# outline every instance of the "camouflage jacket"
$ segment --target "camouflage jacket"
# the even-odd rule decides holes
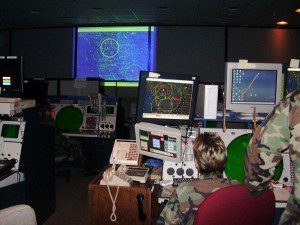
[[[232,181],[227,179],[220,178],[218,179],[205,179],[194,182],[186,182],[179,185],[179,186],[172,195],[170,199],[160,215],[160,216],[157,222],[158,225],[165,224],[176,224],[193,225],[195,213],[197,212],[199,206],[203,201],[207,197],[213,192],[220,188],[236,184],[238,183],[236,181]]]
[[[254,194],[264,189],[269,188],[269,182],[274,175],[275,167],[281,160],[281,153],[288,149],[294,166],[294,185],[293,190],[289,198],[287,206],[280,220],[280,224],[300,224],[300,90],[299,90],[286,96],[266,118],[260,126],[256,130],[249,144],[245,158],[245,183],[248,189]]]

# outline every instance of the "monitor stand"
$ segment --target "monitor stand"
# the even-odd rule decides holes
[[[245,120],[253,120],[253,114],[251,113],[237,113],[236,116],[238,119]],[[256,116],[256,120],[264,120],[267,115],[266,113],[257,113]]]

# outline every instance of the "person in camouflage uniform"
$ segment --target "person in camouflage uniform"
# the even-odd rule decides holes
[[[237,183],[237,182],[222,178],[222,174],[225,168],[226,160],[226,148],[224,143],[220,137],[215,133],[205,133],[199,135],[195,141],[194,148],[195,164],[201,175],[201,179],[198,181],[181,183],[177,189],[175,190],[167,204],[163,210],[157,222],[158,225],[163,224],[177,224],[192,225],[194,221],[194,217],[197,211],[199,206],[203,201],[207,197],[213,192],[220,188],[229,186]]]
[[[269,188],[269,184],[274,175],[275,167],[281,160],[281,153],[289,149],[291,160],[294,165],[294,186],[288,201],[287,206],[281,217],[279,224],[285,225],[288,224],[300,224],[300,90],[288,94],[264,120],[256,130],[249,144],[245,158],[245,184],[249,190],[254,195],[259,194],[260,191]]]

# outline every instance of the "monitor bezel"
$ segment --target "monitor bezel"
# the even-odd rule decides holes
[[[139,154],[154,158],[159,159],[166,161],[176,162],[177,163],[181,161],[182,153],[182,136],[181,131],[175,128],[166,127],[161,125],[154,124],[150,123],[143,122],[135,124],[135,132],[137,148]],[[174,137],[176,138],[177,148],[178,152],[176,158],[158,154],[158,153],[147,152],[140,149],[141,142],[139,134],[141,130],[151,132],[163,133],[163,134]]]
[[[190,124],[193,122],[195,113],[195,108],[197,100],[198,86],[200,78],[196,75],[190,75],[176,74],[160,72],[141,71],[140,74],[139,80],[137,108],[136,111],[136,122],[146,122],[153,123],[161,125],[177,125]],[[193,87],[190,112],[188,119],[181,119],[175,118],[177,119],[154,118],[144,118],[143,115],[143,106],[145,97],[146,85],[147,81],[146,83],[147,78],[156,78],[168,80],[194,81],[193,82]],[[154,77],[157,76],[159,77]]]
[[[237,113],[252,113],[254,110],[254,106],[256,109],[256,113],[268,113],[272,111],[275,105],[279,102],[281,98],[282,78],[282,64],[268,63],[250,63],[250,66],[245,66],[241,65],[237,62],[227,62],[225,70],[225,82],[224,86],[225,96],[225,102],[226,110],[230,110]],[[232,103],[231,99],[232,93],[232,72],[234,69],[249,70],[273,70],[277,71],[276,76],[276,80],[275,99],[274,104],[266,103],[244,103],[246,102],[240,103]]]
[[[13,63],[16,67],[16,71],[11,76],[0,74],[1,80],[0,86],[2,90],[1,89],[1,94],[4,94],[5,96],[12,97],[22,95],[20,94],[24,92],[23,84],[24,80],[23,75],[23,57],[21,56],[0,56],[0,63],[3,64]],[[4,85],[3,82],[3,77],[10,77],[11,81],[11,85]]]
[[[1,121],[0,124],[0,134],[3,139],[4,142],[23,142],[23,138],[25,129],[25,126],[26,122],[22,121]],[[19,126],[18,135],[16,138],[2,137],[2,133],[3,127],[6,125],[12,125]]]

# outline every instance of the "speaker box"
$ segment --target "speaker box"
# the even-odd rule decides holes
[[[172,180],[175,178],[197,178],[199,177],[198,170],[196,169],[194,161],[183,162],[177,163],[168,161],[164,161],[163,172],[163,180]]]

